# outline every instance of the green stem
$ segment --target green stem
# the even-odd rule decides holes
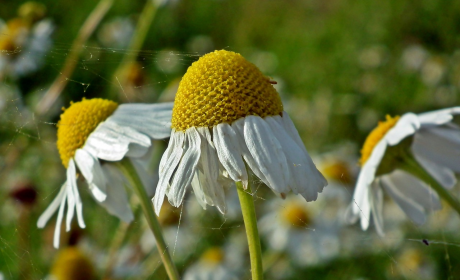
[[[139,177],[133,165],[129,159],[126,158],[119,162],[119,166],[123,172],[130,182],[140,201],[141,206],[144,214],[149,226],[154,234],[159,252],[168,275],[171,280],[176,280],[180,279],[177,269],[174,264],[170,255],[162,234],[162,230],[159,223],[157,218],[153,210],[153,206],[150,199],[148,197],[142,182]]]
[[[431,186],[431,188],[435,190],[439,196],[443,199],[460,215],[460,202],[457,198],[453,196],[432,177],[415,159],[410,153],[404,157],[404,164],[402,164],[402,169],[417,177]]]
[[[262,259],[261,248],[257,225],[257,221],[254,204],[253,197],[250,192],[251,188],[249,182],[247,188],[245,191],[241,182],[236,182],[237,190],[239,198],[243,216],[248,242],[249,251],[250,255],[251,266],[252,280],[258,280],[263,279],[263,272]]]

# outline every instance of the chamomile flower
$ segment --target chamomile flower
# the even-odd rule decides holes
[[[413,222],[420,224],[425,223],[427,213],[441,208],[440,198],[432,189],[439,185],[439,190],[451,189],[457,181],[453,172],[460,172],[460,129],[451,122],[453,115],[460,113],[460,107],[446,109],[420,114],[407,113],[400,117],[387,117],[386,121],[380,123],[368,136],[361,151],[362,155],[360,161],[362,166],[358,179],[353,199],[348,212],[348,219],[353,222],[360,218],[362,230],[366,230],[370,224],[371,213],[378,233],[383,235],[383,195],[382,188],[391,197]]]
[[[318,194],[328,183],[316,168],[305,148],[288,114],[284,111],[280,97],[274,88],[270,79],[266,77],[254,66],[237,53],[222,50],[207,54],[189,67],[180,84],[173,107],[171,140],[161,160],[159,169],[159,181],[153,201],[156,212],[159,213],[165,194],[173,206],[177,207],[182,203],[187,187],[192,186],[197,199],[204,209],[207,205],[216,206],[222,214],[226,211],[224,187],[240,181],[246,189],[249,180],[245,163],[256,176],[276,193],[283,197],[290,192],[304,196],[309,201],[316,200]]]
[[[144,176],[146,182],[147,172],[140,162],[142,156],[146,154],[151,144],[151,139],[157,139],[166,138],[170,133],[170,124],[172,103],[154,104],[127,104],[119,105],[112,101],[96,98],[73,103],[64,111],[58,123],[57,145],[63,165],[67,168],[67,178],[56,197],[38,220],[38,227],[42,228],[59,208],[54,238],[54,246],[58,248],[61,223],[64,215],[64,210],[67,204],[66,229],[70,230],[71,222],[76,209],[78,223],[80,227],[85,228],[82,210],[82,204],[77,186],[77,167],[85,179],[94,198],[99,202],[112,214],[127,222],[131,221],[133,217],[124,187],[126,180],[116,165],[109,163],[122,160],[125,156],[132,159],[135,166]],[[104,161],[102,165],[100,160]]]
[[[19,7],[19,17],[10,20],[3,24],[0,22],[0,77],[6,75],[15,78],[26,75],[38,69],[43,62],[46,52],[51,48],[51,35],[55,27],[49,19],[42,19],[45,13],[46,9],[42,4],[34,2],[27,2]]]
[[[260,219],[259,224],[261,235],[266,238],[268,244],[271,249],[277,252],[286,252],[293,263],[299,266],[310,265],[329,260],[339,254],[339,239],[338,234],[339,224],[335,221],[328,219],[317,203],[313,204],[308,204],[297,196],[288,196],[284,201],[272,200],[268,205],[268,210],[264,216]]]

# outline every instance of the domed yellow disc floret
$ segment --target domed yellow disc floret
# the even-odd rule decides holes
[[[307,226],[310,222],[310,216],[305,206],[304,206],[299,203],[295,202],[292,202],[288,204],[282,210],[282,216],[281,214],[282,219],[286,222],[291,226],[298,228],[303,228]]]
[[[238,54],[230,51],[221,50],[207,54],[191,65],[182,79],[175,99],[172,117],[172,127],[177,131],[184,131],[191,127],[212,127],[221,123],[231,123],[240,118],[250,115],[256,115],[262,117],[278,115],[282,113],[283,107],[279,95],[270,82],[269,78],[263,75],[257,67]]]
[[[395,126],[398,121],[400,117],[396,116],[392,118],[391,116],[387,115],[386,117],[386,121],[379,122],[377,127],[370,133],[366,139],[362,149],[361,150],[361,155],[360,164],[363,165],[369,158],[373,150],[377,144],[391,128]]]
[[[118,104],[112,101],[97,98],[88,100],[84,98],[82,101],[74,103],[72,102],[70,107],[63,112],[57,125],[58,129],[57,136],[57,145],[63,165],[67,168],[69,160],[75,155],[75,151],[83,146],[88,137],[100,123],[107,119],[117,108]]]

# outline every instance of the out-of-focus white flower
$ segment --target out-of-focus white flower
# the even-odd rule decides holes
[[[231,235],[223,246],[217,246],[208,248],[201,256],[198,262],[192,265],[185,271],[183,279],[186,280],[213,280],[215,279],[230,280],[242,279],[244,271],[246,259],[245,259],[244,254],[247,245],[244,242],[244,237],[237,235]]]
[[[22,18],[15,18],[10,20],[0,28],[0,78],[3,76],[9,76],[15,78],[26,75],[37,70],[43,63],[46,53],[50,48],[52,43],[51,39],[51,35],[55,27],[50,20],[46,19],[34,23]]]
[[[288,196],[285,201],[274,200],[270,201],[269,208],[264,216],[260,219],[259,224],[261,235],[266,238],[270,247],[274,250],[287,252],[293,262],[297,265],[302,266],[310,264],[317,264],[337,256],[339,252],[338,223],[334,221],[323,219],[321,212],[321,208],[316,205],[317,203],[308,204],[297,196]]]
[[[129,44],[135,28],[134,24],[130,18],[124,17],[116,17],[103,25],[97,35],[99,40],[105,47],[114,48],[126,48]]]
[[[404,67],[408,69],[409,70],[416,71],[420,69],[427,58],[428,57],[428,53],[422,46],[418,45],[412,45],[404,49],[402,56],[402,60]]]
[[[393,117],[388,116],[386,121],[380,123],[369,135],[361,151],[362,155],[361,160],[362,168],[356,186],[353,199],[348,212],[349,221],[353,222],[360,218],[362,230],[367,229],[372,218],[379,234],[383,235],[383,194],[382,189],[386,191],[414,223],[421,224],[425,222],[427,213],[441,208],[441,203],[437,193],[433,191],[427,183],[428,179],[439,184],[441,188],[450,189],[456,184],[455,172],[460,172],[460,129],[451,122],[453,115],[460,113],[460,106],[421,114],[407,113],[400,117]]]
[[[128,184],[127,180],[116,166],[109,163],[119,161],[126,157],[130,158],[142,179],[147,192],[153,195],[154,187],[154,182],[141,162],[142,157],[146,155],[151,145],[151,139],[160,139],[165,138],[169,135],[172,103],[154,104],[124,104],[119,106],[114,102],[102,99],[84,99],[80,102],[73,103],[61,116],[58,126],[57,146],[63,163],[67,170],[67,178],[56,197],[38,220],[38,227],[42,228],[54,213],[59,209],[55,231],[54,242],[55,247],[59,246],[60,229],[66,203],[67,209],[66,229],[70,230],[72,218],[76,209],[77,218],[79,226],[84,228],[82,204],[77,185],[77,166],[85,179],[94,198],[99,202],[112,214],[129,223],[133,218],[124,185]],[[104,160],[106,164],[101,164],[99,160]]]

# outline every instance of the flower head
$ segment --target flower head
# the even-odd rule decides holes
[[[133,219],[124,187],[128,183],[116,166],[109,163],[122,160],[125,156],[131,158],[135,167],[137,168],[146,187],[151,186],[147,191],[153,193],[153,186],[147,171],[141,163],[141,159],[147,152],[151,145],[151,139],[158,139],[165,138],[170,134],[171,103],[157,104],[127,104],[119,105],[112,101],[97,98],[73,103],[69,108],[65,109],[58,123],[57,145],[63,165],[67,168],[67,179],[56,197],[39,219],[38,226],[43,227],[55,211],[59,208],[54,240],[54,246],[58,247],[60,226],[63,218],[65,206],[67,203],[67,211],[66,226],[68,232],[76,209],[79,227],[85,228],[82,206],[77,185],[77,167],[85,179],[94,198],[99,202],[112,214],[127,222]],[[99,161],[104,160],[104,165]]]
[[[51,270],[52,279],[61,280],[88,280],[95,279],[95,271],[94,267],[89,259],[83,253],[79,248],[74,246],[70,246],[60,250],[52,267]]]
[[[387,116],[387,120],[380,123],[370,134],[363,145],[361,161],[362,168],[359,175],[352,203],[348,212],[348,219],[352,222],[359,218],[361,219],[361,226],[364,230],[368,228],[372,214],[374,223],[379,234],[383,235],[383,219],[382,215],[383,203],[382,188],[391,196],[402,210],[417,224],[425,223],[427,213],[441,208],[440,198],[429,186],[426,174],[442,187],[448,189],[452,188],[456,182],[454,172],[460,172],[460,159],[459,155],[460,147],[460,129],[451,122],[453,115],[460,113],[460,107],[455,107],[416,115],[412,113],[407,113],[400,117],[393,117]],[[420,165],[422,171],[418,172],[413,168]]]
[[[237,53],[221,50],[205,55],[189,67],[181,82],[175,99],[172,117],[172,128],[171,139],[160,163],[160,178],[153,202],[158,215],[165,194],[173,206],[178,207],[182,202],[187,187],[191,185],[199,202],[204,208],[208,205],[216,206],[224,214],[226,209],[223,188],[237,181],[241,181],[245,187],[248,182],[246,163],[254,174],[276,193],[283,197],[289,192],[303,195],[308,201],[315,200],[327,182],[316,168],[306,150],[291,120],[283,108],[280,97],[269,80],[254,66]]]

